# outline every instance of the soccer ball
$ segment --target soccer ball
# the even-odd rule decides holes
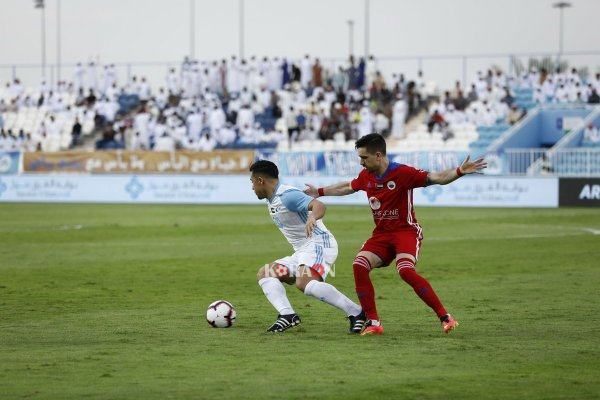
[[[224,300],[217,300],[209,305],[206,313],[206,317],[207,321],[212,327],[217,328],[226,328],[230,327],[234,324],[236,317],[236,312],[232,304]]]

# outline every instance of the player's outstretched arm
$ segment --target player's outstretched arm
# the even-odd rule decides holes
[[[445,185],[454,181],[464,175],[478,173],[487,167],[485,160],[481,157],[471,162],[469,154],[460,166],[455,169],[450,169],[439,172],[429,172],[427,179],[427,185],[436,184]]]
[[[321,219],[325,214],[326,208],[325,204],[315,199],[313,199],[308,206],[308,210],[311,212],[307,220],[306,227],[306,237],[310,237],[314,228],[316,224],[317,220]]]
[[[310,196],[316,198],[322,196],[343,196],[355,193],[355,190],[352,189],[350,182],[341,182],[336,184],[322,188],[318,188],[314,186],[307,183],[306,185],[307,187],[303,192]]]

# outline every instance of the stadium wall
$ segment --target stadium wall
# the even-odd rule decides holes
[[[0,176],[0,202],[44,202],[109,203],[218,204],[263,204],[252,192],[248,175],[136,175],[130,174],[108,175],[56,174],[19,174]],[[414,204],[421,206],[502,207],[559,207],[559,179],[554,177],[502,177],[478,176],[463,178],[447,186],[436,185],[414,190]],[[324,186],[353,178],[347,176],[300,177],[282,176],[282,182],[301,188],[308,182],[318,186]],[[324,202],[331,204],[364,205],[369,204],[363,192],[344,197],[325,197]]]

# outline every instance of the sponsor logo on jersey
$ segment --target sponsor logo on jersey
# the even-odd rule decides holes
[[[399,219],[399,209],[394,209],[392,210],[384,210],[374,211],[372,212],[375,219],[382,220],[392,220]]]
[[[370,205],[373,211],[374,210],[378,210],[381,206],[381,204],[379,200],[375,197],[370,197],[369,200]]]
[[[387,188],[390,190],[394,190],[396,187],[396,185],[394,181],[388,181],[387,184]]]
[[[377,183],[376,186],[377,189],[382,189],[384,187],[383,183]]]

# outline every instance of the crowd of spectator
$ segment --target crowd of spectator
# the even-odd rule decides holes
[[[0,151],[22,150],[27,151],[41,150],[50,151],[77,147],[85,136],[94,133],[102,138],[94,142],[97,149],[167,150],[182,149],[209,151],[216,148],[270,147],[305,140],[333,140],[352,141],[372,131],[402,139],[406,120],[426,107],[429,111],[425,121],[429,132],[441,132],[444,140],[452,137],[452,126],[468,123],[478,126],[491,126],[500,122],[514,125],[527,111],[516,104],[515,90],[530,89],[535,103],[599,103],[600,73],[585,82],[576,69],[551,73],[533,68],[516,77],[508,76],[498,69],[478,73],[467,88],[457,81],[455,87],[438,97],[435,84],[426,81],[421,70],[414,78],[394,73],[388,80],[379,72],[375,57],[355,59],[352,55],[346,62],[324,64],[317,58],[307,55],[298,60],[274,57],[239,59],[235,56],[218,61],[198,61],[186,59],[179,68],[168,68],[163,85],[152,85],[146,77],[133,75],[121,84],[114,64],[100,66],[93,62],[77,65],[71,81],[61,81],[52,87],[44,80],[35,90],[29,90],[17,79],[7,83],[0,91]]]
[[[406,119],[417,112],[428,95],[422,73],[409,82],[403,75],[394,75],[392,81],[387,81],[379,71],[374,57],[356,59],[352,56],[345,62],[325,67],[318,58],[306,56],[295,62],[284,58],[253,57],[241,60],[234,56],[227,60],[203,62],[186,59],[180,68],[169,68],[163,86],[155,90],[145,77],[132,76],[126,83],[119,85],[115,66],[111,64],[100,68],[93,62],[77,65],[72,82],[61,81],[53,89],[44,81],[36,91],[27,91],[17,78],[0,91],[0,113],[15,112],[24,107],[38,108],[44,117],[28,133],[37,143],[37,148],[47,149],[44,140],[57,132],[49,118],[74,124],[70,146],[77,146],[82,131],[74,126],[93,119],[95,129],[104,136],[97,144],[97,148],[123,148],[161,150],[175,148],[209,150],[216,147],[253,146],[285,140],[291,142],[306,139],[330,140],[338,134],[348,141],[374,131],[401,136]],[[123,96],[135,96],[140,102],[134,116],[123,113],[118,100]],[[3,136],[18,137],[20,132],[6,131]],[[67,129],[61,125],[59,130]]]
[[[445,91],[439,102],[433,104],[428,115],[427,124],[429,132],[440,131],[446,139],[452,137],[452,126],[467,123],[480,127],[488,127],[498,124],[502,124],[508,126],[517,123],[527,112],[526,108],[520,107],[515,100],[515,91],[531,90],[532,102],[536,105],[543,104],[599,104],[598,93],[600,89],[600,72],[586,81],[581,76],[576,68],[572,68],[567,72],[557,71],[551,74],[544,69],[538,71],[535,67],[521,73],[518,77],[506,76],[500,69],[490,69],[485,73],[479,70],[466,91],[458,80],[452,91]]]

